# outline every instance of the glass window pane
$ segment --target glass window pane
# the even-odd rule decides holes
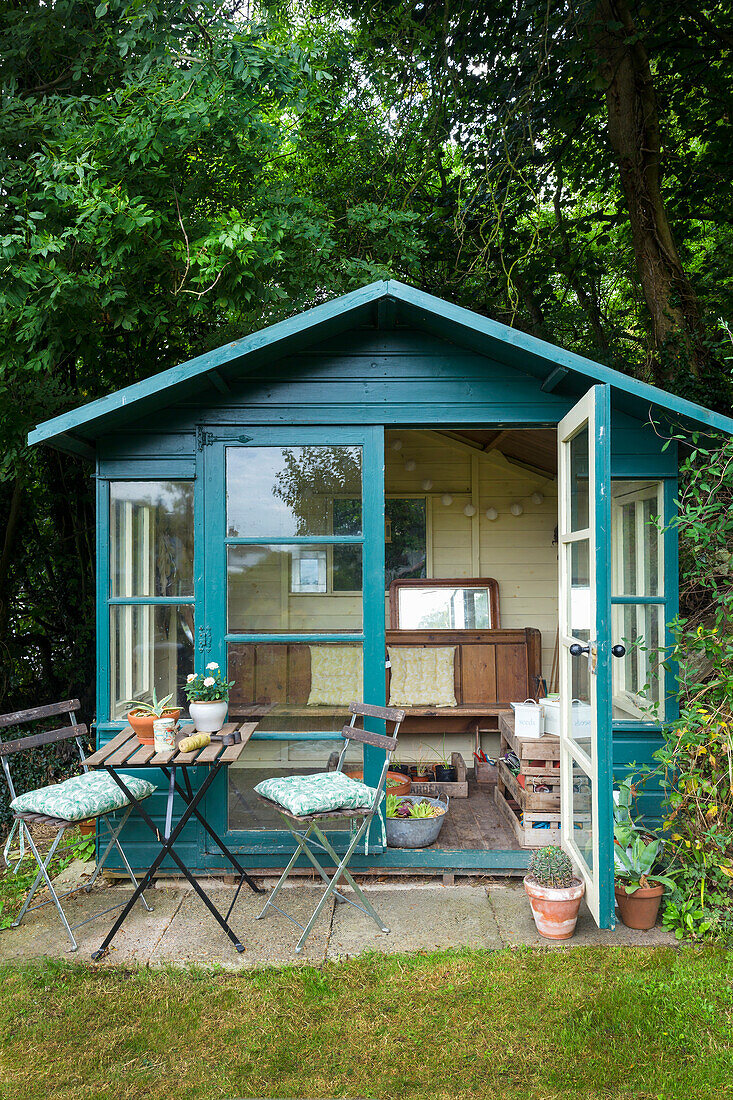
[[[662,576],[661,560],[662,550],[662,533],[659,527],[660,506],[658,482],[627,481],[617,482],[612,487],[613,595],[628,595],[655,596],[661,594]]]
[[[112,597],[193,596],[193,481],[157,481],[126,482],[110,482],[110,584]]]
[[[352,500],[349,518],[350,531],[340,533],[361,534],[361,448],[349,446],[313,446],[309,447],[229,447],[226,454],[227,532],[228,537],[282,537],[332,534],[334,519],[334,502],[336,497],[348,497]]]
[[[358,633],[362,627],[362,546],[350,546],[348,558],[334,552],[337,548],[330,545],[248,545],[228,547],[228,630],[232,633],[295,633]],[[346,591],[336,585],[350,587]]]
[[[620,721],[639,721],[658,722],[664,720],[663,619],[663,605],[615,604],[612,609],[613,644],[622,643],[626,648],[626,656],[612,659],[613,687],[613,719]]]
[[[424,498],[403,499],[389,498],[385,501],[385,586],[388,590],[391,581],[398,579],[416,579],[426,577],[427,551],[426,526],[426,502]]]
[[[594,866],[592,816],[592,781],[582,768],[573,760],[572,769],[572,807],[573,839],[588,869],[592,871]]]
[[[124,705],[128,700],[152,701],[153,686],[159,700],[172,693],[178,706],[185,706],[183,688],[187,675],[194,670],[194,630],[193,607],[186,605],[121,605],[110,608],[110,639],[111,721],[123,719],[129,708]]]
[[[589,435],[587,425],[574,436],[569,445],[570,453],[569,487],[570,497],[570,531],[576,531],[588,528],[589,524]]]
[[[569,633],[578,640],[586,641],[590,638],[592,610],[590,579],[590,543],[586,538],[575,542],[566,544],[565,551],[569,556],[568,621]]]

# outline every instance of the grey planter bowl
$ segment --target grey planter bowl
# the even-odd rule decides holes
[[[386,834],[388,847],[399,848],[424,848],[437,840],[447,815],[449,800],[448,796],[444,796],[445,802],[440,798],[431,798],[423,796],[411,796],[403,796],[399,801],[409,801],[413,803],[425,801],[445,809],[446,813],[433,818],[419,819],[386,818]]]

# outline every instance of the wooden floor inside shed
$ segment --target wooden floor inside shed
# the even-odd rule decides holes
[[[504,822],[498,811],[494,798],[494,786],[478,785],[469,775],[469,798],[451,798],[448,815],[437,841],[429,847],[434,849],[467,850],[519,850],[520,846],[511,830]],[[234,830],[282,829],[282,820],[275,809],[263,803],[254,795],[253,788],[258,782],[275,774],[272,769],[264,770],[245,768],[231,768],[230,773],[229,808],[230,828]],[[330,824],[328,829],[348,828],[348,821]]]

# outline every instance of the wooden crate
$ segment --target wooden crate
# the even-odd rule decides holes
[[[500,815],[512,830],[521,848],[540,848],[550,844],[560,844],[560,812],[554,813],[546,811],[524,811],[515,803],[516,809],[511,805],[498,783],[495,789],[495,801]],[[548,828],[534,828],[535,823],[546,823]],[[522,813],[522,819],[518,816]]]
[[[536,792],[531,789],[533,777],[525,777],[526,787],[523,787],[504,761],[500,760],[498,767],[498,782],[506,796],[510,795],[523,811],[541,811],[560,812],[560,789],[559,776],[554,776],[555,781],[553,790],[548,792]],[[535,777],[535,781],[539,782],[539,778]]]
[[[500,754],[502,755],[509,749],[513,750],[519,758],[522,775],[542,777],[548,782],[559,781],[560,767],[560,749],[559,738],[553,735],[547,735],[540,738],[529,738],[520,736],[515,733],[513,712],[501,714],[499,721],[500,739]]]
[[[410,791],[411,794],[427,797],[437,797],[439,792],[453,798],[468,798],[467,768],[462,756],[459,752],[451,752],[451,763],[456,767],[457,775],[457,782],[443,782],[431,781],[424,783],[419,783],[413,780]]]

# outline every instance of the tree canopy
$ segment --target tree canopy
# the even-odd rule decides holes
[[[733,14],[727,4],[674,0],[562,0],[550,5],[529,0],[372,0],[368,7],[350,0],[274,0],[257,5],[209,0],[6,0],[0,19],[0,332],[0,696],[20,705],[40,689],[49,698],[92,685],[93,487],[83,462],[25,446],[26,430],[43,419],[376,278],[393,276],[719,408],[730,406],[729,375],[718,318],[731,318],[733,238],[730,214]]]

